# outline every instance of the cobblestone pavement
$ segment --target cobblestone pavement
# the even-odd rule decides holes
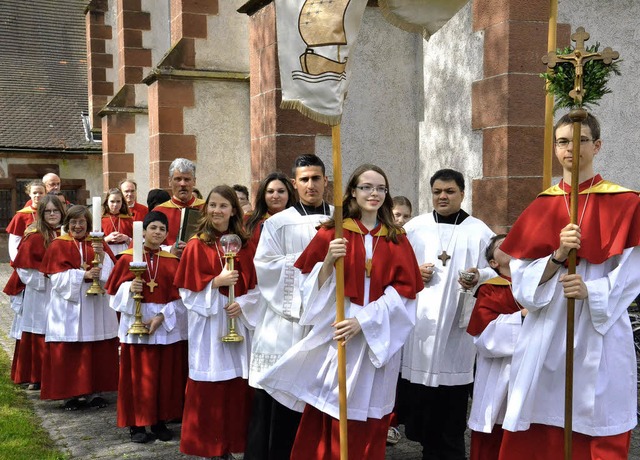
[[[42,423],[60,449],[67,453],[74,459],[153,459],[172,460],[193,458],[179,452],[179,443],[180,423],[167,424],[176,435],[175,439],[166,443],[158,441],[142,444],[135,444],[130,442],[128,430],[116,427],[116,392],[103,394],[110,404],[106,409],[90,409],[74,412],[64,412],[61,401],[43,401],[39,399],[39,391],[25,391]],[[11,358],[13,355],[14,341],[7,336],[13,317],[13,312],[10,308],[8,298],[0,292],[0,344]],[[403,437],[397,445],[387,447],[386,460],[421,460],[421,448],[418,443],[412,442]],[[630,458],[635,459],[640,458],[640,433],[637,427],[633,434]],[[9,265],[5,263],[0,263],[0,286],[4,287],[11,272]],[[467,451],[469,438],[467,434]]]

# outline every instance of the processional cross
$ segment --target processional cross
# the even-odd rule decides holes
[[[551,70],[559,63],[566,62],[571,63],[575,68],[574,88],[568,93],[578,108],[571,111],[568,115],[573,123],[572,155],[570,220],[571,224],[577,224],[579,176],[579,167],[582,123],[587,117],[587,111],[581,107],[584,94],[583,78],[584,74],[584,64],[590,61],[601,60],[605,65],[610,65],[614,59],[619,59],[619,53],[608,46],[601,52],[589,52],[584,48],[584,43],[590,36],[583,27],[579,27],[571,36],[571,40],[577,43],[575,48],[570,54],[560,55],[552,51],[541,59]],[[575,298],[567,298],[567,305],[566,344],[565,380],[564,447],[565,460],[572,460],[572,424],[574,337]],[[568,274],[576,274],[576,250],[572,249],[569,254]]]
[[[554,68],[559,62],[568,62],[573,64],[575,68],[575,84],[574,88],[569,94],[576,102],[578,106],[582,106],[582,101],[584,90],[583,84],[584,68],[584,63],[594,60],[602,60],[605,64],[610,65],[614,59],[619,59],[619,53],[610,47],[605,47],[601,53],[595,52],[588,52],[584,46],[584,42],[590,39],[590,34],[585,31],[584,27],[579,27],[571,36],[571,40],[576,42],[575,49],[570,53],[563,55],[558,55],[555,51],[551,51],[541,59],[549,68]]]

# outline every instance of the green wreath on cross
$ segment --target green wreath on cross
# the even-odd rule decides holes
[[[605,94],[612,93],[607,84],[611,74],[620,75],[619,64],[622,60],[615,61],[610,64],[606,64],[600,60],[592,60],[585,63],[583,69],[583,96],[581,105],[568,95],[574,89],[575,81],[575,66],[569,62],[558,62],[555,67],[539,75],[548,83],[547,92],[553,95],[555,99],[554,108],[554,113],[560,109],[572,109],[582,107],[586,108],[592,105],[599,105],[599,101]],[[569,46],[556,51],[556,55],[565,55],[574,51],[575,47]],[[585,50],[590,53],[599,51],[600,44],[596,43]]]

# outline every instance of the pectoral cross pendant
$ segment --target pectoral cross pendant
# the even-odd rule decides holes
[[[372,259],[366,259],[365,264],[365,266],[366,276],[369,277],[371,276],[372,264]]]
[[[443,264],[443,266],[446,266],[446,262],[451,258],[447,253],[445,249],[437,258],[441,260]]]
[[[88,271],[90,269],[90,265],[88,263],[83,261],[82,265],[81,266],[84,271]]]
[[[155,279],[153,279],[146,283],[146,284],[149,288],[150,292],[152,293],[154,292],[154,288],[159,285],[155,282]]]

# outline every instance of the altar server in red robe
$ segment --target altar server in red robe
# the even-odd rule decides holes
[[[506,235],[502,234],[493,236],[486,251],[486,259],[489,264],[499,275],[481,284],[476,293],[477,299],[466,331],[474,338],[474,343],[478,351],[471,412],[468,422],[471,433],[470,460],[494,460],[498,459],[503,432],[502,423],[506,406],[511,360],[527,310],[521,307],[513,297],[509,264],[511,258],[499,248]]]
[[[108,192],[102,204],[102,217],[101,224],[102,230],[105,234],[104,239],[111,249],[115,256],[129,247],[133,234],[133,218],[129,213],[129,209],[120,188],[112,188]]]
[[[101,285],[105,283],[113,266],[113,255],[105,242],[90,242],[87,238],[93,220],[90,211],[84,206],[76,205],[69,209],[63,223],[63,229],[67,234],[55,239],[46,250],[40,270],[50,278],[52,287],[50,300],[47,309],[47,320],[41,389],[41,399],[68,399],[63,407],[67,410],[76,410],[87,404],[93,407],[106,407],[107,401],[94,393],[117,390],[118,378],[118,346],[116,313],[108,306],[108,295],[86,295],[94,278],[99,278]],[[95,252],[99,257],[102,264],[92,267]]]
[[[188,311],[189,375],[186,391],[181,440],[181,451],[186,454],[208,457],[225,456],[233,452],[243,452],[251,406],[252,390],[247,383],[251,345],[246,310],[255,309],[260,300],[253,260],[255,250],[243,226],[243,213],[234,190],[224,184],[214,188],[208,195],[196,235],[186,245],[174,281]],[[221,236],[231,232],[241,238],[243,245],[236,256],[234,270],[228,270],[220,240]],[[228,333],[228,317],[236,318],[236,332],[245,338],[241,343],[224,343],[220,339]],[[235,285],[235,301],[229,305],[229,288]]]
[[[181,223],[182,208],[186,208],[203,209],[204,201],[194,196],[193,192],[196,182],[196,165],[192,162],[184,158],[177,158],[171,164],[169,168],[169,180],[172,191],[172,195],[171,199],[165,202],[158,204],[154,209],[163,213],[167,216],[169,224],[169,232],[166,240],[164,244],[174,246],[168,249],[179,258],[187,242],[179,241],[179,234]]]
[[[499,459],[563,459],[567,298],[575,298],[575,323],[573,377],[573,455],[575,459],[600,458],[611,460],[628,459],[631,430],[637,425],[637,404],[636,359],[630,322],[627,309],[640,290],[640,200],[637,192],[606,181],[594,172],[593,161],[602,146],[599,122],[590,113],[581,126],[577,224],[570,224],[569,199],[572,178],[573,124],[567,114],[560,119],[554,128],[555,154],[563,169],[563,181],[539,195],[517,220],[501,248],[514,259],[510,263],[515,299],[528,310],[512,360],[507,408],[503,424],[505,430]],[[566,262],[571,249],[576,249],[578,261],[575,275],[567,274]]]
[[[402,229],[394,223],[389,185],[386,175],[378,166],[364,164],[356,169],[349,180],[343,199],[344,238],[336,239],[333,219],[324,224],[296,262],[296,266],[306,275],[302,288],[304,310],[299,323],[312,326],[311,332],[282,356],[259,382],[275,399],[293,409],[304,410],[290,459],[311,459],[324,460],[339,459],[339,408],[337,382],[337,346],[346,346],[348,429],[349,458],[379,460],[384,459],[390,414],[394,405],[400,362],[400,350],[414,325],[416,293],[423,288],[422,278],[412,249]],[[334,262],[344,256],[345,276],[345,320],[336,323]]]
[[[121,346],[117,409],[117,426],[130,428],[131,441],[143,444],[153,438],[146,431],[145,426],[149,426],[156,437],[162,441],[170,441],[174,434],[166,427],[165,421],[181,418],[188,368],[187,343],[187,313],[173,280],[179,264],[178,257],[159,249],[167,234],[167,217],[162,213],[154,211],[146,215],[143,222],[144,242],[144,261],[148,264],[141,280],[136,280],[129,264],[133,261],[133,250],[129,249],[121,253],[106,286],[107,291],[111,296],[111,307],[121,313],[119,330],[118,334]],[[143,293],[141,306],[142,320],[149,330],[149,335],[127,334],[128,330],[135,320],[135,308],[134,293]]]
[[[29,383],[29,389],[36,390],[40,388],[42,364],[44,354],[46,321],[47,315],[46,310],[51,294],[51,281],[41,273],[40,268],[46,250],[52,241],[56,238],[65,213],[64,205],[56,196],[46,195],[40,199],[37,210],[37,219],[26,231],[20,244],[16,258],[12,264],[25,287],[22,305],[21,341],[16,356],[14,383]]]
[[[45,194],[45,185],[39,180],[35,180],[28,183],[25,187],[25,193],[29,195],[30,199],[23,209],[19,210],[8,225],[6,231],[9,235],[8,245],[10,260],[14,260],[16,256],[19,244],[27,227],[34,222],[36,216],[36,212],[39,201]]]

